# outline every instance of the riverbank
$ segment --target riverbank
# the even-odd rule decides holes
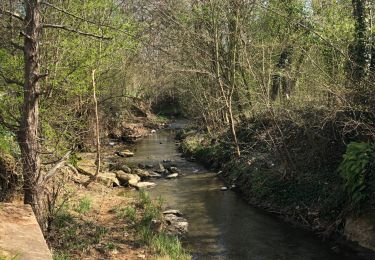
[[[307,125],[301,126],[294,125],[289,122],[277,121],[278,127],[286,134],[283,139],[272,139],[272,134],[278,130],[273,123],[266,118],[261,120],[251,120],[240,125],[237,129],[242,153],[240,158],[236,157],[231,142],[230,133],[225,132],[213,136],[193,128],[179,132],[178,137],[181,141],[180,149],[189,160],[196,160],[217,171],[222,179],[227,183],[227,187],[238,191],[244,199],[253,205],[278,215],[289,222],[313,231],[323,238],[329,241],[335,241],[332,245],[333,250],[355,251],[367,259],[374,256],[372,243],[374,236],[372,231],[373,223],[368,219],[371,215],[371,205],[359,213],[349,206],[347,195],[344,190],[343,181],[337,171],[338,166],[345,151],[345,145],[338,140],[340,136],[334,137],[337,132],[328,130],[329,128],[337,130],[337,126],[327,124],[326,128],[322,129],[319,134],[312,134]],[[293,163],[288,165],[288,161],[285,157],[289,157]],[[283,159],[280,153],[286,155]]]
[[[136,191],[130,188],[107,186],[101,181],[92,183],[87,189],[78,184],[82,177],[75,175],[72,179],[72,173],[64,175],[59,191],[61,192],[54,213],[50,219],[50,227],[46,238],[52,250],[55,260],[79,259],[190,259],[177,236],[169,234],[164,224],[164,220],[162,202],[158,200],[152,200],[145,191]]]
[[[137,185],[147,182],[141,182],[141,177],[131,172],[146,173],[135,164],[128,164],[128,157],[134,154],[137,142],[148,136],[157,129],[163,128],[167,120],[153,116],[152,120],[140,119],[131,123],[123,124],[118,128],[112,129],[112,133],[119,133],[115,135],[107,134],[109,139],[102,139],[101,162],[101,170],[95,181],[87,187],[83,187],[89,178],[95,174],[95,154],[93,148],[87,147],[84,153],[77,153],[72,157],[70,167],[64,167],[60,176],[50,184],[51,194],[56,195],[48,203],[50,207],[47,235],[47,240],[52,250],[55,260],[80,259],[190,259],[189,255],[183,247],[177,234],[170,233],[170,227],[166,223],[167,215],[163,214],[163,205],[161,200],[151,199],[145,190]],[[126,178],[130,176],[137,176],[137,183],[132,183]],[[117,179],[116,173],[121,173],[124,178]],[[143,176],[142,180],[150,178]],[[124,172],[127,168],[130,172]]]

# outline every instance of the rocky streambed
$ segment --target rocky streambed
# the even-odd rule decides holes
[[[155,180],[160,179],[171,180],[180,177],[180,171],[171,160],[165,160],[152,164],[134,163],[131,157],[133,157],[134,153],[128,150],[118,150],[111,144],[112,148],[103,153],[103,159],[104,163],[101,168],[100,172],[97,176],[97,180],[108,187],[126,187],[133,188],[137,190],[147,190],[156,186]],[[180,210],[169,208],[163,212],[164,225],[169,235],[185,235],[188,231],[188,222],[183,216]],[[77,155],[79,160],[76,165],[76,169],[81,175],[77,175],[80,183],[83,183],[96,174],[95,153],[81,153]]]

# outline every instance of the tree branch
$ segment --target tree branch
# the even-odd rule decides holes
[[[86,32],[81,31],[77,29],[71,28],[64,25],[52,24],[43,24],[42,27],[45,28],[51,28],[60,29],[75,33],[85,36],[91,37],[104,40],[112,40],[112,38],[98,35]]]
[[[15,18],[21,21],[24,21],[24,19],[20,14],[6,10],[5,10],[0,7],[0,14],[5,14]]]
[[[118,28],[116,28],[112,26],[100,23],[90,20],[85,19],[81,17],[78,15],[72,13],[62,8],[45,1],[43,1],[42,4],[43,4],[59,11],[76,19],[81,21],[86,22],[93,25],[97,25],[98,26],[107,28],[112,30],[117,31],[124,33],[128,33]]]
[[[15,84],[19,86],[23,87],[24,83],[15,79],[12,79],[5,76],[2,72],[1,70],[0,73],[0,77],[4,80],[6,84]]]
[[[43,182],[45,183],[46,182],[55,175],[58,169],[65,165],[67,160],[69,159],[71,152],[72,151],[68,151],[55,165],[53,168],[51,168],[43,178]]]
[[[127,98],[135,100],[142,100],[141,98],[128,95],[120,95],[116,96],[113,96],[105,98],[97,102],[99,103],[97,104],[101,104],[109,100],[119,98]]]

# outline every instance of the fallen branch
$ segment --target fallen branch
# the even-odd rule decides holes
[[[66,161],[69,159],[71,152],[72,151],[69,151],[57,162],[53,168],[51,168],[43,178],[43,182],[45,183],[46,182],[50,179],[56,174],[58,169],[59,169],[65,165],[66,165]]]

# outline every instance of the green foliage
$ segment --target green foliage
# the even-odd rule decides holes
[[[368,198],[369,195],[367,189],[368,185],[368,181],[369,175],[374,173],[373,169],[375,158],[375,145],[370,143],[365,143],[351,142],[347,147],[346,153],[344,154],[343,159],[339,167],[339,171],[344,181],[345,188],[349,195],[351,199],[352,205],[355,207],[360,207],[364,201]]]
[[[74,208],[75,211],[81,214],[84,214],[90,212],[92,209],[92,199],[86,196],[82,198],[81,197],[77,203]]]
[[[131,224],[134,224],[136,220],[136,215],[137,211],[136,208],[130,206],[126,206],[128,207],[116,209],[116,216],[119,218],[123,219]]]
[[[0,151],[5,152],[3,153],[9,154],[15,157],[17,157],[19,154],[19,148],[17,142],[16,144],[16,139],[15,135],[11,132],[6,130],[4,127],[0,125]]]
[[[190,255],[183,249],[181,242],[177,236],[168,235],[164,233],[154,229],[153,227],[154,223],[162,221],[162,199],[160,198],[154,202],[146,191],[140,191],[138,199],[138,205],[142,210],[140,213],[140,218],[138,219],[136,224],[140,240],[145,244],[149,245],[159,256],[167,256],[173,259],[191,259]]]
[[[62,252],[54,252],[53,256],[53,260],[70,260],[71,258],[69,254]]]

